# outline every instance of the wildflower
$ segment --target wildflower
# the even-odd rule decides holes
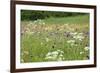
[[[47,60],[54,60],[52,61],[56,60],[59,61],[64,60],[63,54],[64,52],[60,50],[56,50],[58,51],[48,52],[45,58]]]
[[[79,35],[83,35],[83,33],[79,33]]]
[[[72,46],[77,46],[77,44],[75,44],[75,40],[68,40],[67,43],[68,43]]]
[[[84,50],[87,51],[89,50],[89,47],[85,47]]]
[[[65,53],[63,51],[59,50],[56,51],[62,54]]]
[[[75,36],[72,38],[79,39],[83,39],[85,37],[78,35],[76,36]]]
[[[41,44],[42,45],[43,45],[42,41]]]
[[[49,42],[51,40],[49,38],[45,38],[46,42]]]
[[[80,52],[80,54],[83,54],[85,52]]]
[[[57,50],[59,52],[62,50]]]
[[[51,52],[49,52],[45,55],[48,56],[52,55],[51,54]]]
[[[45,25],[44,21],[42,24]]]
[[[57,59],[57,61],[61,61],[65,59],[61,53]]]
[[[74,34],[73,37],[75,39],[81,41],[84,39],[83,33],[77,33],[79,34]]]
[[[82,41],[81,37],[79,40],[80,41]]]
[[[52,60],[56,60],[57,58],[58,52],[54,51],[55,52],[50,52],[46,55],[45,59]]]
[[[75,33],[71,32],[70,35],[74,36],[77,35],[77,32],[73,32]]]
[[[60,53],[56,51],[55,51],[51,53],[54,55],[58,55]]]
[[[76,44],[72,43],[71,42],[71,46],[74,46]]]
[[[63,57],[62,53],[61,55],[60,53],[59,57]]]
[[[75,43],[75,40],[68,40],[67,43]]]

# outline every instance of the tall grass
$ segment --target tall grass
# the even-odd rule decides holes
[[[21,24],[21,56],[21,62],[25,62],[23,63],[30,62],[37,62],[54,61],[61,61],[78,60],[84,60],[89,59],[89,16],[87,15],[83,16],[68,17],[58,18],[48,18],[43,20],[39,20],[32,22],[34,21],[22,21]]]

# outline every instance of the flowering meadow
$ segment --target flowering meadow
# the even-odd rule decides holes
[[[21,55],[20,59],[22,63],[33,62],[39,62],[56,61],[64,61],[81,60],[88,60],[89,58],[89,49],[90,51],[89,42],[89,15],[76,15],[78,16],[64,17],[54,17],[43,19],[37,19],[33,21],[32,20],[28,21],[21,21],[21,52],[20,56]]]

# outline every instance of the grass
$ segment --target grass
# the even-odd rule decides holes
[[[81,16],[69,17],[53,18],[49,18],[41,20],[40,19],[35,21],[21,21],[21,62],[25,63],[28,62],[38,62],[55,61],[61,61],[78,60],[85,60],[89,59],[89,33],[88,35],[89,29],[89,16],[87,15],[79,15]]]
[[[54,18],[52,17],[44,20],[44,22],[48,24],[49,22],[50,26],[52,24],[59,24],[57,23],[62,24],[66,24],[64,23],[73,24],[89,24],[88,20],[89,22],[89,16],[87,15],[82,15],[84,16],[80,15],[78,16],[76,16],[72,17],[74,16],[67,17],[63,17],[59,19],[60,18]]]

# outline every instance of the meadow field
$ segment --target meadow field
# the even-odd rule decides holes
[[[33,21],[31,20],[22,20],[21,23],[21,55],[20,60],[22,63],[33,62],[40,62],[57,61],[66,61],[81,60],[85,60],[89,59],[89,16],[88,14],[82,15],[83,14],[79,15],[66,17],[51,17],[43,19],[37,19]]]

